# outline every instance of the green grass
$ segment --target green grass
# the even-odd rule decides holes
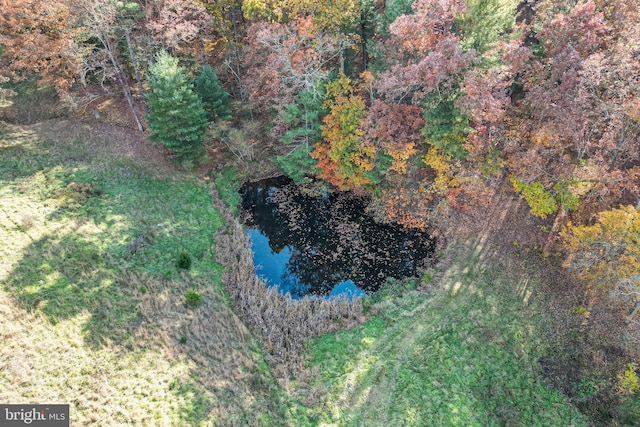
[[[0,171],[13,170],[13,176],[3,173],[2,189],[17,198],[29,198],[31,203],[14,207],[22,217],[30,217],[47,229],[24,249],[29,256],[23,257],[12,271],[6,283],[21,305],[31,307],[38,301],[39,311],[53,321],[72,316],[87,308],[93,315],[86,332],[98,340],[107,335],[113,338],[119,332],[112,330],[112,326],[135,321],[138,317],[135,302],[126,292],[120,292],[116,285],[119,272],[124,270],[158,276],[165,280],[177,280],[180,274],[175,267],[176,256],[182,250],[194,255],[193,277],[206,276],[212,283],[220,280],[221,266],[216,265],[212,249],[212,235],[221,224],[220,216],[212,207],[206,186],[194,183],[151,178],[129,162],[115,160],[111,168],[93,168],[87,162],[61,159],[60,147],[49,146],[46,141],[36,148],[45,150],[46,156],[33,156],[36,160],[28,161],[29,153],[19,149],[15,154],[5,153],[0,160]],[[76,183],[88,183],[101,194],[69,203],[78,197],[65,190]]]
[[[0,401],[64,402],[72,404],[72,425],[279,425],[397,426],[586,425],[586,419],[560,394],[544,385],[538,360],[547,354],[548,337],[544,295],[537,294],[536,278],[510,273],[484,260],[485,251],[473,247],[458,248],[450,267],[441,272],[427,272],[422,278],[435,286],[427,297],[416,289],[417,282],[390,282],[386,289],[367,300],[370,319],[358,327],[318,338],[308,349],[309,369],[285,390],[279,386],[258,342],[231,310],[221,283],[222,267],[215,262],[214,234],[223,222],[210,200],[208,183],[174,171],[150,171],[86,139],[52,143],[46,132],[0,123],[0,342]],[[238,178],[232,169],[224,169],[214,182],[228,206],[238,205]],[[176,261],[182,252],[188,254],[192,262],[189,270],[178,268]],[[629,420],[637,413],[636,401],[631,400],[621,409]],[[186,292],[202,297],[198,304],[185,307]]]
[[[240,201],[240,195],[238,191],[240,187],[240,182],[236,170],[227,166],[220,172],[215,179],[216,188],[222,199],[234,215],[237,215]]]
[[[302,389],[300,393],[314,393],[320,397],[309,410],[318,421],[348,426],[476,426],[509,425],[515,426],[586,425],[586,419],[560,393],[550,389],[543,382],[538,360],[545,352],[545,314],[542,310],[542,296],[533,295],[536,286],[527,279],[517,284],[483,265],[479,252],[459,256],[445,274],[441,285],[426,296],[416,291],[407,290],[399,297],[396,292],[387,292],[387,296],[378,297],[373,308],[379,313],[360,327],[321,337],[310,347],[310,368],[319,370],[310,390]]]
[[[52,142],[44,129],[0,124],[0,342],[0,401],[15,402],[26,401],[71,403],[72,425],[288,425],[289,409],[297,406],[276,383],[258,343],[230,309],[221,284],[222,266],[216,263],[213,236],[223,220],[213,207],[207,182],[170,171],[150,171],[86,139]],[[180,253],[188,253],[192,262],[189,270],[177,268],[176,261]],[[184,307],[185,295],[189,290],[202,298],[196,306]],[[262,422],[255,414],[264,414]]]

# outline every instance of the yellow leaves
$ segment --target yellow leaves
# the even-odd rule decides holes
[[[359,2],[352,0],[336,0],[328,2],[324,0],[243,0],[242,9],[245,18],[249,20],[265,18],[279,22],[283,22],[309,16],[313,16],[321,29],[336,29],[341,26],[354,22],[355,19],[359,17],[360,9]]]
[[[363,99],[355,93],[355,89],[350,79],[342,75],[341,77],[327,85],[327,98],[324,105],[330,112],[323,120],[324,124],[321,128],[325,149],[321,151],[316,149],[313,155],[318,161],[318,167],[323,171],[320,176],[343,190],[361,187],[371,183],[371,178],[365,174],[374,170],[375,166],[375,145],[364,143],[362,139],[363,131],[361,127],[362,121],[366,114],[366,107]]]
[[[364,70],[359,76],[363,86],[369,88],[373,88],[374,85],[376,81],[375,78],[374,74],[369,70]]]
[[[282,19],[282,10],[278,8],[271,7],[265,2],[261,0],[244,0],[242,3],[242,11],[244,16],[247,20],[251,20],[255,18],[261,18],[268,17],[271,11],[276,17],[278,21]]]
[[[558,141],[558,136],[549,129],[544,127],[539,129],[532,134],[531,137],[532,142],[537,145],[542,145],[546,147],[554,146]]]
[[[635,393],[640,391],[640,381],[637,374],[634,365],[631,363],[627,363],[627,368],[623,375],[619,376],[619,384],[620,388],[624,393],[629,394]]]
[[[554,197],[550,192],[546,190],[541,182],[526,183],[512,176],[510,180],[515,190],[519,192],[521,198],[525,199],[530,207],[532,214],[543,219],[557,211],[558,206]]]
[[[326,85],[326,99],[324,105],[325,108],[331,108],[334,104],[338,104],[345,99],[354,94],[355,90],[354,85],[351,79],[342,74],[338,79],[330,82]]]
[[[565,248],[569,254],[566,264],[578,271],[582,278],[592,286],[592,291],[599,295],[612,291],[618,284],[640,274],[640,211],[632,206],[624,206],[619,208],[601,212],[596,223],[592,225],[576,225],[569,223],[561,233]]]
[[[366,172],[372,171],[375,167],[374,158],[375,150],[375,146],[361,146],[359,150],[352,153],[349,159],[354,164],[358,167],[361,171]]]
[[[423,158],[423,162],[430,167],[435,172],[436,176],[432,184],[432,191],[437,194],[443,194],[450,188],[458,187],[461,184],[455,175],[455,169],[452,163],[452,156],[442,153],[437,148],[432,147]]]
[[[390,172],[391,170],[403,175],[407,173],[407,162],[409,158],[417,153],[417,151],[415,148],[415,143],[411,142],[404,144],[398,144],[401,148],[389,148],[386,153],[391,156],[393,160],[391,165],[389,167]],[[392,144],[386,144],[390,146]]]
[[[578,181],[574,181],[570,184],[568,188],[573,196],[579,198],[585,195],[592,189],[593,185],[593,181],[589,180],[580,180]]]
[[[227,47],[227,43],[225,39],[221,38],[214,39],[206,38],[201,39],[203,45],[204,51],[208,53],[220,53],[224,51]]]
[[[432,147],[423,158],[423,162],[427,165],[431,167],[436,173],[440,174],[444,174],[448,173],[451,169],[450,161],[452,156],[440,153],[435,147]]]

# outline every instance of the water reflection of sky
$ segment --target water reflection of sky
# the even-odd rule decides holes
[[[243,214],[248,234],[252,241],[257,274],[264,277],[270,286],[277,286],[282,293],[290,293],[295,299],[307,294],[332,298],[337,295],[361,295],[365,292],[375,292],[388,277],[400,278],[416,275],[418,263],[433,252],[434,241],[425,233],[414,230],[408,230],[396,225],[379,223],[366,213],[366,200],[349,193],[327,193],[317,197],[305,194],[287,178],[273,178],[253,183],[245,183],[241,189]]]
[[[267,282],[268,286],[277,286],[280,292],[284,294],[289,293],[294,299],[298,299],[304,296],[312,285],[302,283],[297,275],[289,270],[288,263],[292,256],[293,252],[290,246],[285,246],[281,251],[277,253],[273,251],[269,244],[269,239],[261,232],[258,229],[252,228],[247,231],[252,243],[252,249],[254,253],[254,263],[256,267],[256,274],[261,277]],[[361,289],[351,280],[346,280],[335,284],[331,291],[327,297],[331,298],[344,297],[348,298],[364,296],[365,292]]]

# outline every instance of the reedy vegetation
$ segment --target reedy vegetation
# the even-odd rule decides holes
[[[257,341],[233,312],[222,286],[222,267],[215,262],[212,234],[224,223],[210,201],[207,183],[173,169],[159,156],[149,159],[138,153],[133,161],[128,155],[150,143],[118,128],[96,123],[90,127],[78,122],[49,121],[28,127],[0,123],[0,287],[0,400],[4,402],[65,402],[71,404],[71,425],[238,425],[288,425],[286,411],[294,405],[278,386]],[[181,252],[189,253],[193,262],[188,272],[177,268],[176,262]],[[185,297],[191,291],[203,297],[196,307],[185,306]]]
[[[303,366],[302,352],[309,338],[327,333],[356,323],[362,315],[362,300],[358,298],[351,299],[341,298],[328,299],[307,297],[301,300],[294,300],[288,295],[283,295],[274,287],[268,287],[265,282],[256,275],[250,243],[243,227],[220,198],[216,191],[212,186],[211,195],[215,206],[225,220],[226,226],[217,231],[215,236],[217,261],[226,268],[222,280],[235,308],[239,311],[244,321],[261,337],[267,352],[272,356],[272,360],[281,366],[285,371],[298,370]]]

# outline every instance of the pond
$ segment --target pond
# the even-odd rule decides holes
[[[277,286],[281,293],[290,293],[293,298],[301,298],[308,294],[331,297],[342,295],[349,297],[377,291],[388,277],[399,278],[415,275],[420,264],[433,253],[435,242],[427,233],[394,225],[378,223],[365,212],[366,200],[347,192],[325,193],[317,198],[306,195],[288,178],[279,177],[244,184],[240,191],[242,198],[241,203],[247,231],[252,243],[256,273],[264,278],[269,286]]]

